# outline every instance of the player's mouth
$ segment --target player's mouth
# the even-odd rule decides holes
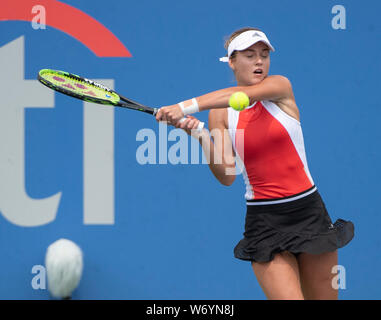
[[[253,72],[254,74],[259,76],[263,74],[263,69],[259,68],[257,69]]]

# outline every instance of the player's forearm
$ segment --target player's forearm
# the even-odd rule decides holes
[[[228,186],[234,182],[235,178],[235,163],[233,158],[231,158],[227,161],[226,157],[224,156],[222,151],[217,149],[210,136],[208,130],[204,130],[199,139],[199,140],[209,167],[211,171],[218,181],[222,184]]]
[[[229,88],[222,89],[205,94],[196,98],[199,106],[199,111],[201,111],[218,108],[225,108],[229,106],[229,100],[232,94],[236,92],[242,91],[248,94],[247,87],[227,87]]]
[[[227,87],[229,88],[222,89],[208,93],[198,97],[180,102],[179,104],[184,114],[185,115],[206,110],[220,108],[225,108],[229,106],[229,100],[232,94],[239,91],[244,91],[247,95],[250,90],[246,87]]]

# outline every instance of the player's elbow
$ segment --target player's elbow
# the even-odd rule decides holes
[[[290,80],[286,77],[282,75],[279,75],[279,79],[283,85],[285,89],[289,91],[291,90],[292,92],[292,85]]]
[[[219,178],[221,179],[218,179],[221,184],[225,186],[231,186],[235,180],[235,175],[224,175],[226,176]]]

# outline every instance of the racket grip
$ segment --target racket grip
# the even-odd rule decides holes
[[[201,133],[201,132],[204,127],[205,123],[200,121],[197,128],[197,132],[200,133]],[[186,120],[186,118],[182,118],[180,121],[180,123]]]

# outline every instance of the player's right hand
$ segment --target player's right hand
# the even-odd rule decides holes
[[[183,112],[178,104],[174,104],[176,105],[165,106],[161,107],[158,111],[156,115],[156,120],[159,121],[165,121],[169,123],[177,123],[180,119],[184,117],[184,113]]]

